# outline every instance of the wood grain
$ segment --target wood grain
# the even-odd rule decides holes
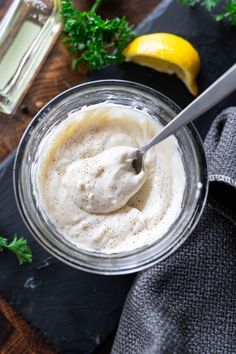
[[[0,161],[4,159],[17,145],[25,129],[38,110],[52,98],[63,91],[86,80],[86,71],[82,70],[76,73],[71,70],[71,57],[62,44],[59,38],[45,62],[30,88],[28,93],[14,115],[11,116],[0,113]],[[26,337],[26,330],[24,330],[24,336],[19,337],[18,332],[26,326],[22,319],[14,313],[12,309],[5,303],[3,308],[3,301],[0,297],[0,326],[4,323],[5,332],[2,331],[2,348],[7,346],[9,354],[9,346],[17,340],[18,350],[26,353],[25,346],[29,348],[31,353],[35,352],[52,353],[51,349],[40,340],[35,332],[28,327],[27,328],[30,338]],[[101,7],[101,14],[105,17],[110,17],[125,15],[130,22],[135,25],[138,23],[158,4],[159,0],[149,0],[145,2],[142,0],[110,0]],[[77,0],[76,5],[81,10],[88,8],[92,5],[93,1]],[[0,3],[0,19],[12,1],[12,0],[6,0]],[[16,325],[3,310],[7,308],[7,314],[13,314],[12,316],[17,319]],[[112,340],[108,344],[108,349],[102,348],[102,353],[110,352]],[[10,352],[15,352],[15,348]]]
[[[1,354],[21,353],[28,354],[40,353],[47,354],[55,354],[55,352],[50,346],[50,345],[44,342],[42,336],[39,336],[37,332],[33,329],[19,316],[15,312],[4,300],[0,298],[0,350]]]
[[[59,38],[53,49],[44,63],[42,68],[31,86],[28,93],[14,115],[11,116],[0,113],[0,161],[16,147],[25,129],[38,110],[52,98],[63,91],[86,80],[86,70],[81,70],[75,73],[71,69],[71,57],[62,44]],[[146,1],[140,0],[110,0],[109,2],[105,2],[100,9],[102,16],[111,18],[117,16],[125,15],[131,24],[137,25],[160,1],[158,0],[150,0]],[[93,0],[78,0],[74,2],[81,11],[92,6]],[[0,6],[0,17],[3,15],[10,1],[5,1],[6,7]]]

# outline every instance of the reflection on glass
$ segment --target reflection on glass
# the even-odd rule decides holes
[[[12,113],[22,98],[34,76],[37,72],[44,59],[54,43],[60,31],[61,26],[60,19],[60,0],[15,0],[10,7],[0,23],[0,111],[8,114]]]

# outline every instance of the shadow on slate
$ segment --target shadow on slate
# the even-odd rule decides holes
[[[116,329],[126,295],[133,281],[134,275],[110,277],[93,275],[73,269],[58,261],[41,248],[26,229],[18,213],[14,199],[12,183],[12,169],[14,157],[14,152],[0,166],[0,193],[1,197],[0,214],[0,233],[9,236],[15,233],[26,236],[33,251],[33,264],[18,267],[15,258],[7,252],[0,255],[0,293],[29,323],[40,331],[52,344],[57,352],[64,353],[93,353]],[[225,25],[213,22],[209,15],[201,8],[192,9],[179,5],[177,1],[165,0],[138,26],[137,31],[140,34],[162,31],[178,34],[190,40],[200,53],[202,61],[202,67],[198,81],[201,91],[207,87],[236,61],[236,30],[231,29]],[[147,85],[167,95],[182,108],[188,104],[193,98],[182,83],[177,78],[158,73],[150,69],[129,63],[125,64],[109,66],[90,75],[89,80],[109,79],[124,79],[139,82]],[[212,120],[223,108],[236,103],[236,92],[195,122],[202,137],[204,137]]]
[[[133,275],[125,276],[110,277],[95,275],[73,269],[52,257],[34,240],[24,225],[18,212],[14,198],[12,183],[12,173],[14,157],[14,152],[3,162],[0,168],[0,193],[1,197],[0,214],[0,233],[8,236],[15,233],[26,236],[33,252],[33,261],[31,265],[18,266],[16,259],[12,254],[5,252],[0,255],[0,294],[34,327],[44,334],[59,353],[91,353],[116,328],[126,294],[133,279]]]
[[[201,92],[203,91],[229,68],[236,62],[236,30],[223,23],[214,22],[208,13],[201,7],[196,7],[192,8],[182,5],[176,0],[164,0],[161,4],[156,7],[136,29],[137,35],[159,32],[166,32],[175,34],[183,37],[190,41],[198,51],[200,55],[202,64],[200,73],[197,80]],[[125,64],[109,66],[97,72],[91,74],[89,80],[112,79],[123,79],[138,82],[151,87],[167,96],[182,108],[189,104],[194,98],[187,90],[182,82],[177,77],[159,73],[151,69],[140,66],[136,64],[126,63]],[[235,105],[236,99],[236,92],[235,92],[200,118],[195,121],[195,125],[198,129],[202,137],[204,138],[212,121],[219,112],[230,105]]]

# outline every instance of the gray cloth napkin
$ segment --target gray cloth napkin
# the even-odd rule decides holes
[[[216,118],[205,140],[205,147],[209,168],[209,178],[210,184],[207,204],[199,223],[189,239],[183,246],[167,259],[156,265],[138,274],[127,298],[112,351],[113,354],[131,354],[176,353],[180,354],[189,353],[213,353],[236,353],[236,219],[235,215],[236,197],[236,107],[224,111]]]

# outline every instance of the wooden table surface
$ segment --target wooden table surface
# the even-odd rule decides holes
[[[24,98],[21,104],[13,115],[6,115],[0,112],[0,161],[2,161],[17,145],[25,129],[39,109],[55,96],[65,90],[86,80],[86,70],[75,72],[71,70],[71,56],[67,51],[59,38],[57,42],[48,56],[37,76],[34,80],[27,94]],[[146,1],[140,0],[110,0],[101,5],[99,12],[104,17],[111,18],[115,16],[120,16],[125,15],[130,23],[134,25],[138,24],[161,0],[150,0]],[[9,307],[12,318],[12,326],[15,333],[8,342],[7,345],[11,345],[11,348],[15,348],[15,341],[18,338],[17,333],[27,324]],[[41,339],[35,334],[35,339],[31,334],[30,343],[28,343],[34,352],[38,352],[39,345],[42,351],[44,344],[40,342]],[[89,8],[93,4],[93,0],[76,0],[75,4],[79,10],[84,10]],[[97,353],[109,353],[113,342],[112,336],[105,344],[100,347]],[[0,1],[0,19],[5,15],[6,10],[13,0]],[[27,346],[27,338],[24,332],[24,343],[17,342],[18,349],[24,348],[25,342]],[[43,353],[50,352],[49,348],[44,347]],[[0,317],[5,315],[0,306]],[[0,297],[0,305],[3,300]],[[22,322],[22,327],[18,324]]]
[[[67,51],[59,38],[57,42],[46,60],[30,88],[22,103],[14,115],[7,115],[0,113],[0,161],[4,159],[17,145],[25,129],[38,110],[48,102],[52,98],[63,91],[86,80],[86,70],[73,72],[71,68],[71,56]],[[125,15],[130,23],[134,25],[138,24],[161,0],[150,0],[146,1],[140,0],[109,0],[102,5],[99,11],[102,16],[110,18],[117,16]],[[83,10],[87,9],[92,5],[93,1],[89,0],[76,0],[75,3],[78,9]],[[6,11],[6,6],[13,1],[8,0],[3,2],[0,1],[0,19]]]

